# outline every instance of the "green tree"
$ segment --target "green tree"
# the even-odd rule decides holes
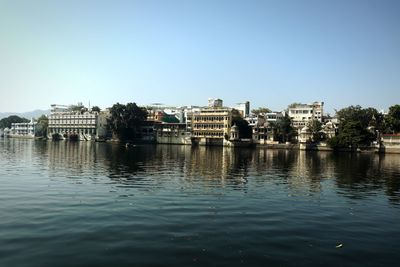
[[[341,148],[357,148],[361,146],[365,146],[370,145],[372,141],[376,139],[376,134],[375,130],[380,130],[383,126],[383,117],[379,114],[377,110],[373,108],[368,108],[364,109],[360,106],[351,106],[340,110],[337,113],[339,124],[338,135],[328,140],[328,144],[334,149]]]
[[[99,112],[102,110],[97,106],[93,106],[91,110],[95,112]]]
[[[20,123],[27,122],[31,121],[25,118],[22,118],[18,116],[14,115],[11,115],[10,117],[4,118],[0,120],[0,128],[2,129],[7,128],[11,128],[11,124],[14,123]]]
[[[313,119],[307,123],[307,126],[310,130],[312,134],[312,139],[314,142],[318,142],[322,140],[323,138],[323,137],[320,131],[322,130],[322,123],[318,120]]]
[[[290,117],[287,114],[281,119],[271,123],[271,127],[273,131],[274,135],[274,139],[278,141],[283,143],[292,141],[293,139],[296,135],[296,131],[292,126],[292,122]]]
[[[251,112],[252,113],[256,115],[268,113],[269,113],[272,111],[268,108],[264,107],[260,107],[256,109],[252,109]]]
[[[76,105],[71,105],[69,108],[69,110],[76,112],[80,112],[86,108],[82,105],[80,104]]]
[[[147,112],[145,108],[139,107],[134,103],[129,103],[125,105],[117,103],[110,108],[110,116],[108,119],[108,126],[111,131],[121,140],[128,140],[134,138],[140,137],[140,133],[139,128],[147,117]]]
[[[386,117],[385,116],[385,121],[387,128],[387,132],[394,133],[399,133],[400,131],[400,105],[394,105],[389,108],[389,111]]]
[[[42,115],[42,116],[38,118],[37,123],[36,129],[36,133],[35,133],[37,137],[47,137],[48,121],[48,117],[46,115]]]
[[[234,109],[232,111],[232,122],[231,126],[235,125],[238,127],[239,131],[239,138],[247,139],[252,138],[252,127],[250,126],[249,125],[247,121],[243,119],[238,110]]]

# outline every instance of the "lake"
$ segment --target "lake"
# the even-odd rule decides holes
[[[361,154],[237,148],[146,145],[129,148],[115,144],[84,142],[52,142],[1,138],[0,143],[0,266],[230,266],[398,266],[400,257],[400,155]]]

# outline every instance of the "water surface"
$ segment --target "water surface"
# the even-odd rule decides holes
[[[13,139],[0,139],[0,266],[247,266],[397,266],[400,259],[398,246],[400,242],[400,155],[349,154],[317,153],[280,150],[252,149],[234,149],[215,147],[165,146],[140,146],[129,149],[118,145],[86,142],[47,142]]]

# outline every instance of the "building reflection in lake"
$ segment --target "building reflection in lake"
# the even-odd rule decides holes
[[[121,145],[84,142],[50,142],[43,145],[34,145],[35,156],[48,154],[49,170],[55,177],[58,171],[68,170],[72,177],[83,177],[91,179],[95,177],[107,177],[116,183],[128,186],[139,186],[151,185],[158,189],[167,185],[185,188],[196,186],[202,186],[206,188],[220,188],[245,189],[250,185],[257,187],[265,186],[266,182],[285,186],[289,190],[302,193],[320,193],[324,190],[334,190],[343,195],[350,198],[361,198],[373,195],[379,190],[383,190],[391,201],[398,201],[400,197],[400,158],[396,155],[388,155],[316,152],[258,149],[156,145],[139,146],[128,149]]]

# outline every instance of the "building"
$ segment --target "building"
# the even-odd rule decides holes
[[[156,139],[156,143],[163,144],[169,144],[190,145],[191,143],[191,136],[190,132],[187,131],[187,128],[185,123],[160,123],[155,125]]]
[[[99,114],[98,112],[92,111],[78,104],[78,106],[72,106],[52,105],[51,114],[49,115],[48,136],[50,138],[54,138],[74,140],[94,140],[97,133],[98,120]]]
[[[32,118],[30,122],[20,123],[12,123],[9,135],[11,137],[17,137],[30,138],[34,138],[35,136],[37,126],[37,122],[35,122]]]
[[[192,136],[195,143],[207,145],[221,145],[225,144],[225,141],[229,139],[231,126],[232,122],[232,109],[226,108],[206,108],[197,113],[194,113],[192,119]]]
[[[284,112],[270,112],[265,114],[265,118],[267,122],[276,122],[283,119],[285,115]]]
[[[209,98],[208,101],[208,107],[211,108],[222,108],[223,106],[223,100],[214,98]]]
[[[294,127],[298,129],[302,129],[305,125],[306,126],[309,121],[313,120],[317,120],[321,122],[323,121],[323,110],[324,102],[315,102],[311,104],[295,104],[288,107],[288,114],[292,121]]]
[[[236,109],[239,110],[239,111],[243,118],[246,118],[250,116],[250,103],[251,102],[247,101],[243,103],[238,103]]]

